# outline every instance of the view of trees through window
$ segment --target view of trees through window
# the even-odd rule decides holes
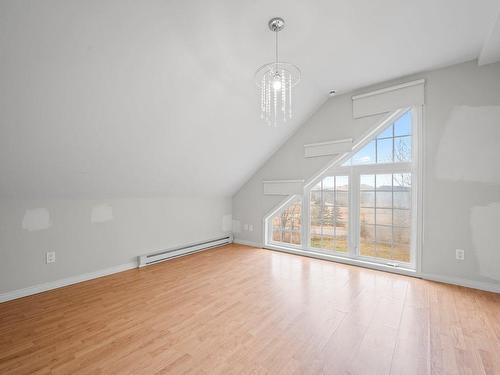
[[[348,237],[349,201],[349,176],[327,176],[321,180],[318,184],[313,187],[310,193],[310,246],[314,248],[318,248],[343,252],[347,252],[349,248]]]
[[[297,245],[301,244],[301,224],[302,219],[301,217],[302,205],[300,201],[294,201],[294,202],[276,214],[272,219],[272,241],[293,244]]]

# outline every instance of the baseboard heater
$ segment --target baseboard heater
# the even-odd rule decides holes
[[[168,249],[152,254],[139,256],[139,267],[143,267],[152,264],[160,262],[177,257],[186,255],[216,247],[231,243],[233,242],[233,236],[231,235],[222,237],[201,242],[180,246]]]

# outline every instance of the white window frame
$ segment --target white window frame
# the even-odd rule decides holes
[[[415,106],[397,110],[392,113],[380,124],[366,133],[355,145],[352,151],[336,158],[332,164],[323,170],[305,185],[302,206],[302,249],[306,251],[366,262],[398,268],[420,271],[422,226],[421,222],[422,204],[422,164],[421,159],[422,153],[420,141],[422,137],[422,106]],[[410,263],[360,255],[359,250],[359,235],[360,231],[359,214],[359,180],[361,174],[393,174],[396,173],[411,173],[412,177],[411,195],[412,199],[411,238],[410,251]],[[335,176],[338,175],[349,175],[349,249],[347,253],[317,248],[310,246],[310,193],[314,186],[326,176]],[[350,158],[376,137],[379,132],[394,122],[408,111],[412,113],[412,162],[384,163],[348,166],[341,165]]]
[[[424,172],[423,157],[423,130],[424,106],[419,104],[411,107],[401,108],[390,113],[376,126],[369,130],[355,142],[352,151],[344,153],[338,156],[315,176],[305,183],[303,195],[296,194],[290,196],[283,202],[272,210],[263,218],[264,247],[271,249],[328,260],[330,260],[402,274],[413,275],[421,273],[422,246],[423,232],[423,176]],[[387,173],[394,173],[411,168],[412,178],[412,218],[411,263],[394,262],[370,257],[356,256],[357,250],[354,244],[358,244],[359,229],[354,221],[358,221],[359,211],[359,203],[349,205],[349,251],[345,253],[332,250],[324,250],[309,247],[310,239],[309,229],[310,221],[310,191],[323,177],[330,175],[349,175],[349,201],[351,202],[356,183],[359,191],[359,179],[353,183],[351,168],[358,168],[359,175],[366,170],[366,174]],[[409,109],[412,114],[412,161],[408,163],[397,163],[398,170],[394,163],[339,167],[347,160],[375,138],[380,131],[403,115]],[[269,221],[279,210],[284,208],[296,198],[301,199],[302,207],[301,245],[295,245],[279,242],[269,241],[269,235],[272,235],[272,227],[269,229]]]

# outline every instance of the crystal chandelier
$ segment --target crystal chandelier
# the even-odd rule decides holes
[[[268,24],[270,30],[275,33],[275,61],[262,66],[255,72],[255,83],[260,90],[261,96],[260,107],[261,105],[261,118],[266,121],[268,125],[272,125],[277,126],[278,123],[287,121],[292,118],[292,88],[298,84],[300,80],[301,73],[299,68],[293,64],[279,60],[278,51],[278,33],[284,28],[285,24],[283,18],[275,17],[270,20]]]

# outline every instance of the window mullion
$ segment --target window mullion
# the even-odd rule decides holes
[[[359,253],[359,210],[360,188],[360,174],[352,169],[349,177],[350,181],[349,198],[349,243],[349,250],[350,256],[357,256]]]

